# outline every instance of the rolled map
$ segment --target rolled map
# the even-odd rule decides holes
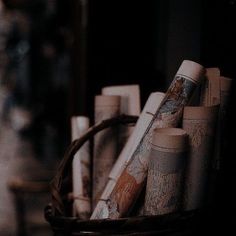
[[[161,104],[154,114],[152,119],[142,137],[138,145],[132,154],[129,162],[118,178],[111,193],[109,195],[104,205],[99,209],[95,209],[92,215],[92,219],[108,218],[115,219],[125,216],[131,210],[143,187],[147,176],[147,167],[149,154],[151,147],[150,141],[152,140],[152,136],[154,128],[175,127],[181,122],[183,108],[187,103],[192,95],[196,87],[200,82],[203,74],[205,73],[205,69],[199,64],[192,61],[185,60],[182,63],[174,79],[166,93],[164,98]]]
[[[170,213],[180,210],[184,183],[184,178],[188,146],[188,136],[186,132],[182,129],[178,128],[159,128],[154,131],[149,159],[146,192],[145,198],[144,213],[146,215],[158,215]]]
[[[214,139],[216,132],[216,127],[219,108],[219,104],[214,106],[205,107],[201,106],[191,107],[186,106],[184,109],[183,120],[183,128],[189,136],[190,142],[190,147],[188,160],[188,164],[186,170],[186,174],[184,200],[184,210],[192,210],[197,209],[203,206],[206,202],[207,193],[207,189],[210,173],[209,173],[211,161],[213,155],[214,145]]]

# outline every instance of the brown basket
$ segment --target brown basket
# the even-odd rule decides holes
[[[51,191],[52,201],[45,209],[45,218],[50,224],[55,235],[67,235],[65,236],[74,235],[172,235],[170,236],[179,235],[193,235],[194,230],[198,224],[200,219],[203,214],[200,212],[193,211],[189,212],[181,212],[159,216],[144,216],[124,218],[113,220],[109,219],[97,220],[81,220],[75,217],[71,217],[72,201],[70,194],[72,191],[72,187],[71,166],[74,155],[84,143],[100,131],[106,128],[122,124],[125,125],[135,123],[138,117],[122,115],[117,117],[105,120],[93,126],[80,138],[71,143],[67,150],[51,183]]]

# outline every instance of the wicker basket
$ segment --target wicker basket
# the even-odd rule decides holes
[[[144,216],[124,218],[113,220],[109,219],[97,220],[81,220],[75,217],[71,217],[72,199],[70,196],[72,191],[72,185],[71,168],[73,157],[74,155],[85,142],[91,138],[98,132],[106,128],[121,124],[125,125],[135,123],[139,117],[122,115],[117,117],[105,120],[93,126],[80,138],[71,143],[67,150],[51,183],[51,191],[52,201],[45,209],[45,218],[50,224],[54,234],[58,236],[63,235],[69,236],[70,235],[172,235],[170,236],[178,235],[195,235],[196,229],[199,229],[199,225],[203,218],[202,216],[207,214],[197,211],[185,212],[181,212],[158,216]]]

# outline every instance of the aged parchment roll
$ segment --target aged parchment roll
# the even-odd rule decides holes
[[[165,94],[161,92],[153,92],[155,93],[151,93],[141,113],[132,133],[123,149],[113,167],[109,175],[109,181],[105,188],[101,197],[94,211],[94,215],[95,215],[97,214],[95,213],[100,211],[100,209],[106,208],[106,200],[107,200],[115,185],[115,183],[120,175],[127,165],[133,153],[139,144],[155,113],[161,103],[163,99]]]
[[[187,133],[183,129],[177,128],[159,128],[154,130],[149,159],[146,192],[145,198],[144,213],[146,215],[158,215],[170,213],[180,210],[181,205],[182,201],[182,197],[184,182],[184,171],[185,171],[188,146],[188,137]]]
[[[95,219],[102,218],[111,218],[115,219],[126,215],[131,209],[144,186],[147,174],[147,166],[150,149],[150,141],[152,138],[152,133],[155,128],[168,127],[176,127],[182,118],[182,113],[184,105],[187,103],[198,83],[200,82],[201,78],[205,71],[203,67],[197,63],[191,61],[185,60],[181,65],[160,106],[155,113],[139,144],[133,153],[129,162],[125,169],[123,170],[118,179],[113,190],[104,204],[100,209],[93,213],[91,218]]]
[[[74,157],[72,164],[72,181],[74,202],[73,207],[73,214],[81,219],[85,220],[89,218],[91,214],[91,171],[91,162],[89,146],[89,141],[87,141],[77,152]],[[72,141],[79,138],[88,130],[89,126],[89,118],[82,116],[72,116],[71,121]]]
[[[121,114],[131,115],[138,116],[140,115],[141,108],[140,99],[140,88],[138,84],[133,84],[135,85],[123,85],[109,86],[102,88],[102,95],[114,95],[121,96],[120,113]],[[133,130],[134,127],[128,126],[120,126],[119,131],[119,151],[121,151],[126,143]]]
[[[216,127],[219,109],[219,105],[206,107],[202,106],[191,107],[187,106],[184,108],[183,121],[183,128],[189,136],[190,143],[190,147],[188,160],[188,164],[186,170],[185,190],[184,195],[184,204],[183,206],[185,210],[192,210],[197,209],[203,206],[206,202],[208,181],[209,181],[209,174],[211,159],[213,155],[214,145],[214,137],[216,133]]]
[[[218,68],[208,68],[207,71],[206,75],[206,79],[202,90],[201,98],[202,102],[201,104],[205,106],[211,106],[213,105],[220,104],[220,108],[219,115],[218,119],[217,132],[215,140],[216,145],[215,146],[214,157],[212,161],[212,165],[215,170],[219,170],[220,168],[221,156],[222,149],[224,144],[223,143],[225,139],[223,136],[224,136],[224,128],[227,108],[232,84],[232,80],[233,79],[222,76],[220,76],[220,72]]]
[[[220,72],[219,68],[207,68],[206,70],[206,74],[204,82],[202,85],[201,98],[201,105],[205,106],[209,106],[216,105],[220,103]]]
[[[108,180],[108,176],[114,163],[118,156],[118,131],[117,127],[112,127],[114,128],[109,128],[102,131],[95,135],[94,139],[93,172],[93,206],[96,205],[103,191]],[[99,95],[95,97],[95,123],[99,122],[105,119],[111,118],[120,115],[120,104],[121,98],[122,97],[118,96]]]

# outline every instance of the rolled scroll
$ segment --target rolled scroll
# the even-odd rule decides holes
[[[121,96],[121,103],[120,108],[121,114],[124,114],[138,116],[140,113],[141,108],[140,107],[140,90],[139,85],[122,85],[118,86],[110,86],[102,88],[102,95],[112,95]]]
[[[202,86],[201,97],[201,105],[208,106],[216,105],[220,103],[220,72],[219,68],[208,68],[207,67],[206,72],[205,80]]]
[[[140,115],[141,106],[140,101],[140,89],[139,85],[118,85],[116,86],[110,86],[102,88],[102,94],[105,95],[114,95],[121,96],[120,113],[122,114],[138,116]],[[129,126],[122,126],[120,127],[119,136],[119,150],[120,152],[123,148],[129,137],[133,131],[133,127]]]
[[[186,132],[182,129],[176,128],[159,128],[154,131],[149,159],[146,192],[145,198],[144,213],[146,215],[158,215],[165,214],[178,211],[181,206],[182,195],[184,183],[184,172],[185,170],[188,145],[188,136]]]
[[[211,160],[213,154],[214,146],[214,137],[216,133],[216,127],[219,108],[219,104],[214,106],[206,107],[201,106],[195,107],[190,107],[186,106],[184,109],[183,120],[183,128],[189,136],[190,142],[190,148],[189,152],[188,165],[186,169],[186,177],[185,184],[186,182],[184,197],[184,210],[190,210],[197,209],[203,206],[206,202],[207,184],[209,180],[209,172]]]
[[[155,113],[161,103],[163,99],[165,94],[161,92],[155,92],[151,93],[141,113],[133,131],[127,142],[114,165],[109,175],[109,181],[105,188],[101,197],[95,209],[92,217],[98,213],[102,209],[106,209],[106,202],[110,194],[114,188],[116,182],[120,175],[127,165],[132,155],[139,144]],[[107,215],[106,211],[101,218],[105,218]],[[103,215],[102,211],[101,212]]]
[[[81,219],[85,220],[89,218],[91,214],[91,177],[90,170],[91,164],[89,145],[88,140],[77,152],[74,157],[72,165],[73,194],[74,198],[73,211],[74,216],[78,216]],[[89,126],[89,118],[82,116],[74,116],[71,119],[72,142],[80,137],[88,130]]]
[[[114,163],[117,158],[118,154],[118,131],[116,127],[112,128],[109,128],[102,131],[95,135],[94,142],[94,147],[93,170],[93,207],[97,203],[103,191],[108,180],[108,176]],[[105,119],[111,118],[120,115],[120,96],[99,96],[101,95],[95,97],[95,123],[99,122]]]
[[[176,127],[182,118],[182,113],[184,105],[187,103],[197,85],[200,81],[200,79],[205,71],[203,67],[197,63],[191,61],[185,60],[180,67],[161,104],[155,113],[141,140],[133,153],[129,162],[125,169],[123,170],[118,179],[113,190],[106,201],[103,208],[102,208],[94,214],[92,216],[93,219],[104,218],[110,218],[114,219],[125,216],[132,207],[144,186],[147,174],[147,166],[150,147],[150,141],[152,138],[152,133],[155,128],[170,127]]]
[[[223,140],[225,140],[226,139],[222,139],[224,131],[224,127],[226,116],[227,107],[228,105],[230,92],[232,84],[232,79],[226,77],[220,76],[220,72],[218,68],[208,68],[207,71],[206,75],[206,79],[202,90],[201,98],[202,102],[201,104],[205,106],[210,106],[218,104],[220,104],[220,109],[219,114],[217,131],[215,143],[216,143],[215,148],[214,159],[213,157],[212,165],[215,170],[219,170],[220,168],[221,156],[221,150],[223,147]]]

